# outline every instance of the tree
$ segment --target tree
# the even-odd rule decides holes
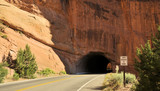
[[[149,41],[146,43],[144,47],[142,45],[140,50],[138,47],[137,51],[137,55],[138,59],[135,60],[135,69],[138,71],[139,75],[139,81],[138,79],[139,84],[136,87],[136,91],[160,91],[160,27],[157,34],[155,37],[153,37],[151,42]],[[152,43],[152,48],[151,46]]]
[[[0,83],[3,82],[4,78],[8,73],[8,70],[4,68],[4,66],[1,62],[0,65]]]
[[[27,44],[25,50],[20,49],[18,52],[17,57],[15,64],[15,70],[19,75],[20,77],[27,78],[33,78],[33,76],[37,70],[38,69],[35,59],[35,57],[31,52],[30,48]]]

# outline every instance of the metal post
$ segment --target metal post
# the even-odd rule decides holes
[[[123,78],[124,88],[125,86],[125,65],[124,67]]]

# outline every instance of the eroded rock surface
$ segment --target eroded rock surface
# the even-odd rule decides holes
[[[20,9],[8,3],[3,0],[1,0],[0,3],[0,27],[3,27],[4,29],[0,31],[2,33],[3,31],[3,34],[7,35],[7,39],[0,37],[0,61],[1,63],[3,59],[9,55],[12,57],[12,60],[15,60],[17,55],[17,51],[21,48],[24,49],[26,44],[28,44],[31,48],[32,53],[36,56],[36,60],[38,65],[39,70],[46,68],[50,68],[57,72],[64,70],[64,66],[57,54],[54,52],[51,46],[55,45],[54,44],[52,41],[52,34],[51,36],[50,31],[49,24],[50,24],[48,20],[40,16],[37,16],[35,15]]]
[[[27,34],[29,33],[31,38],[35,39],[40,42],[48,46],[52,47],[59,56],[65,65],[68,72],[71,73],[76,73],[77,65],[82,57],[87,54],[91,52],[100,52],[104,53],[107,58],[111,61],[114,71],[115,65],[119,65],[120,55],[127,55],[128,57],[129,65],[127,71],[135,73],[133,66],[136,48],[143,44],[149,39],[151,34],[155,32],[158,24],[159,24],[160,10],[160,1],[156,0],[5,0],[19,8],[19,10],[14,12],[9,17],[9,12],[2,14],[0,10],[0,19],[11,25],[15,28],[19,28]],[[1,5],[4,3],[0,4],[0,9],[4,7],[8,8],[7,4]],[[25,16],[26,20],[21,17],[16,16],[16,14],[21,16]],[[15,18],[15,21],[9,20],[10,17]],[[18,13],[23,10],[23,14]],[[31,19],[32,23],[29,22]],[[38,25],[40,27],[35,27]]]

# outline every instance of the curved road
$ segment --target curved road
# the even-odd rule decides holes
[[[64,76],[54,77],[43,79],[27,81],[22,82],[18,82],[10,84],[4,84],[0,85],[0,91],[101,91],[102,89],[102,83],[104,79],[104,75],[100,74],[94,74],[90,75],[70,75]]]

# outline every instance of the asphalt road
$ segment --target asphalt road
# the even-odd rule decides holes
[[[19,82],[12,84],[10,84],[0,85],[0,91],[101,91],[102,89],[102,83],[104,79],[104,75],[100,74],[94,74],[90,75],[71,75],[55,77],[45,79],[35,80],[27,81],[23,82]]]

